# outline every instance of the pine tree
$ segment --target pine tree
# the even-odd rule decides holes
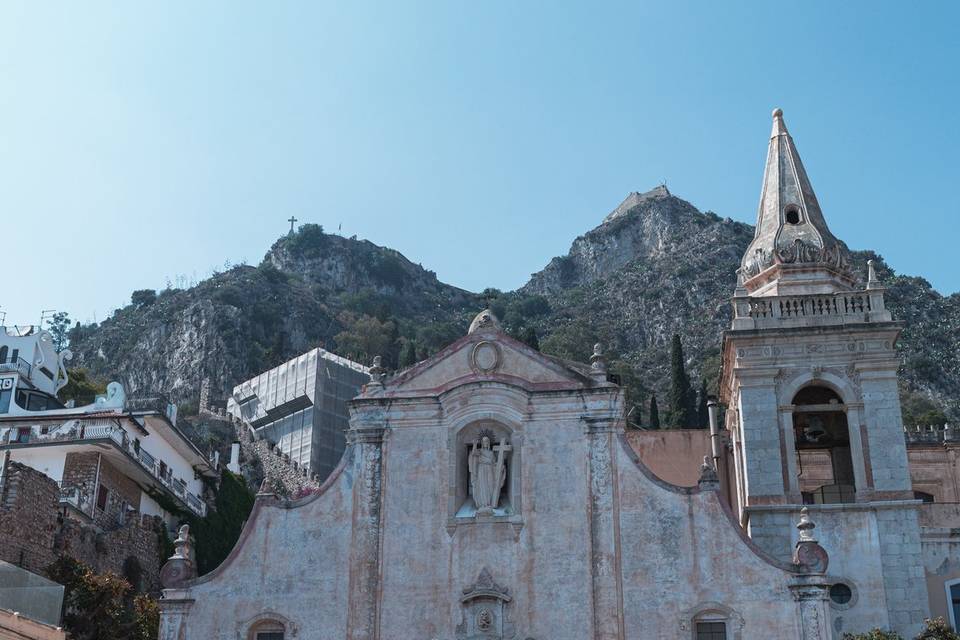
[[[651,395],[651,398],[649,412],[649,425],[651,429],[660,429],[660,423],[659,412],[655,395]]]
[[[707,400],[708,396],[707,382],[704,378],[701,382],[701,387],[698,396],[697,417],[699,428],[709,428],[709,417]]]
[[[399,357],[399,368],[402,369],[414,365],[418,360],[416,350],[416,343],[412,340],[405,341]]]
[[[539,351],[540,347],[537,332],[532,326],[528,326],[523,330],[520,340],[535,350]]]

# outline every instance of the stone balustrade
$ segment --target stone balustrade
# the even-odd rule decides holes
[[[734,296],[733,301],[734,316],[733,329],[751,329],[846,324],[856,324],[892,321],[892,316],[886,308],[882,289],[877,288],[831,294],[751,297],[747,296]]]
[[[960,443],[960,428],[956,428],[948,424],[943,425],[911,426],[904,426],[904,436],[907,444],[924,444],[953,443]]]

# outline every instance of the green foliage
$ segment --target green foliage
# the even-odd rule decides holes
[[[925,630],[918,635],[915,640],[960,640],[960,634],[951,629],[948,623],[941,617],[930,619],[925,620],[926,626]]]
[[[565,359],[584,363],[589,362],[594,344],[600,340],[592,325],[581,319],[575,319],[559,328],[546,338],[540,341],[541,351]]]
[[[305,257],[315,257],[321,254],[326,247],[327,243],[327,237],[321,225],[307,223],[300,226],[296,232],[287,237],[287,245],[291,252],[298,254]]]
[[[131,303],[138,307],[143,307],[151,305],[155,303],[157,298],[157,292],[152,289],[142,289],[140,290],[135,290],[131,295]]]
[[[399,337],[395,323],[391,321],[381,321],[374,317],[366,315],[357,316],[348,312],[343,312],[339,318],[341,324],[350,328],[338,333],[335,337],[337,348],[337,353],[356,361],[369,363],[377,356],[382,356],[384,366],[391,367],[396,365],[399,347],[398,341]]]
[[[527,326],[523,331],[520,337],[520,340],[532,348],[539,351],[540,347],[538,336],[536,330],[531,326]]]
[[[406,339],[400,352],[398,368],[402,369],[414,365],[418,361],[415,341]]]
[[[678,334],[673,335],[671,349],[671,378],[670,401],[668,413],[668,425],[672,428],[689,428],[695,426],[697,421],[695,407],[695,396],[685,369],[685,364],[681,340]]]
[[[68,382],[59,392],[59,397],[62,402],[75,401],[76,406],[81,406],[93,403],[97,395],[106,393],[106,381],[90,377],[84,368],[68,369]]]
[[[407,275],[402,262],[399,258],[391,254],[380,253],[373,256],[367,267],[368,272],[370,276],[382,283],[392,286],[395,290],[401,288],[407,279]]]
[[[656,396],[651,394],[649,413],[649,429],[660,429],[661,426]]]
[[[902,637],[897,633],[876,628],[868,632],[859,634],[846,633],[842,636],[842,640],[903,640]]]
[[[709,428],[709,424],[708,403],[707,399],[708,395],[707,384],[706,378],[701,381],[701,387],[697,397],[697,420],[699,428]]]
[[[942,425],[948,422],[948,418],[942,408],[929,398],[902,385],[900,391],[901,407],[903,424],[909,426],[917,426]]]
[[[201,518],[191,515],[188,520],[196,542],[196,558],[199,574],[203,575],[220,565],[233,548],[252,509],[255,497],[247,487],[243,479],[227,470],[222,471],[219,491],[216,498],[215,510],[208,511],[207,517]]]
[[[69,316],[66,312],[55,312],[49,321],[47,329],[51,335],[54,348],[58,352],[62,351],[69,345],[70,324],[71,322]]]
[[[115,640],[152,640],[157,637],[159,626],[159,609],[155,600],[145,595],[135,595],[131,584],[126,580],[112,573],[96,574],[88,565],[66,556],[62,556],[44,571],[49,579],[64,585],[64,627],[73,640],[98,640],[104,638]]]
[[[608,365],[608,371],[618,377],[620,381],[620,386],[624,392],[624,407],[627,424],[636,428],[642,421],[642,416],[648,391],[642,382],[641,377],[636,369],[628,360],[612,358]]]

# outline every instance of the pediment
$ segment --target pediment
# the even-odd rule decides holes
[[[479,381],[498,381],[532,390],[558,390],[591,387],[598,385],[589,375],[590,366],[566,362],[543,354],[512,338],[497,328],[474,331],[426,360],[402,372],[385,383],[385,395],[405,395],[438,394],[455,387]]]

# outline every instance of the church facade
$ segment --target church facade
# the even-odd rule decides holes
[[[725,334],[720,399],[726,407],[722,425],[716,419],[697,487],[669,485],[648,470],[626,436],[622,391],[608,376],[599,344],[589,365],[566,362],[540,353],[504,334],[490,311],[479,314],[466,335],[432,357],[390,377],[374,366],[364,391],[352,401],[345,456],[318,492],[291,502],[261,493],[237,545],[220,568],[195,578],[188,532],[184,531],[163,573],[161,640],[363,640],[749,639],[758,638],[825,640],[880,625],[913,634],[929,613],[917,507],[910,488],[897,392],[895,342],[899,328],[883,305],[883,291],[870,275],[863,286],[850,268],[846,247],[830,234],[778,110],[770,142],[757,234],[740,268],[731,330]]]

